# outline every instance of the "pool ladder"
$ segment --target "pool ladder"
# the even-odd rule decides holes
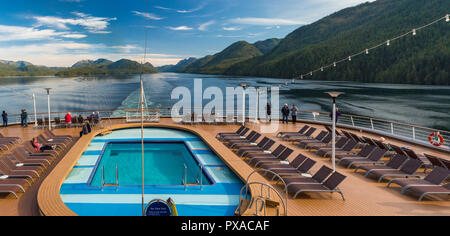
[[[204,166],[200,165],[199,166],[200,169],[198,174],[197,175],[196,181],[196,185],[199,185],[202,192],[203,188],[203,167]],[[187,183],[187,175],[188,169],[186,164],[184,164],[183,176],[182,183],[184,185],[185,189],[186,192],[187,190],[187,186],[192,184]]]
[[[102,166],[101,171],[101,191],[103,191],[104,187],[107,186],[107,187],[114,186],[116,187],[116,191],[118,191],[119,187],[119,169],[117,163],[116,165],[116,183],[114,184],[106,184],[104,170],[104,166]]]

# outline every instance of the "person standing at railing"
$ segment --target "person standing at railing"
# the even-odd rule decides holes
[[[290,110],[288,106],[288,104],[285,104],[283,108],[282,107],[281,112],[283,117],[282,121],[283,125],[286,121],[287,125],[289,122],[289,118]]]
[[[24,109],[22,109],[21,114],[21,126],[24,127],[28,127],[28,114],[26,110]]]
[[[7,128],[8,124],[8,115],[5,110],[4,112],[3,110],[2,114],[3,126],[5,128]]]
[[[70,112],[68,112],[65,116],[65,123],[67,124],[71,124],[72,122],[72,117]]]
[[[271,103],[267,103],[266,110],[267,118],[269,121],[270,123],[271,121],[271,111],[272,107]]]
[[[342,111],[341,113],[339,108],[336,108],[336,123],[338,123],[339,118],[342,114]],[[333,116],[333,113],[330,114],[330,118],[332,121],[333,117],[332,119]]]
[[[296,124],[297,120],[297,112],[299,111],[298,107],[294,104],[291,109],[291,113],[293,124]]]

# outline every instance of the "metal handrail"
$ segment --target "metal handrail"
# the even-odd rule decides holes
[[[381,131],[387,134],[395,135],[401,137],[428,143],[428,134],[438,132],[444,136],[445,143],[450,143],[450,132],[448,131],[424,127],[393,121],[385,120],[377,118],[356,115],[342,114],[337,125],[347,125],[353,128],[362,130],[366,129],[376,131]],[[100,112],[102,117],[105,119],[123,118],[127,116],[127,112],[137,111],[137,108],[118,108],[116,109],[93,109],[74,111],[69,111],[73,114],[79,114],[86,113],[86,115],[91,112]],[[329,118],[329,112],[313,111],[306,110],[304,111],[299,111],[298,116],[299,121],[309,121],[331,123],[331,118]],[[145,111],[158,113],[162,117],[171,117],[171,108],[165,107],[159,108],[144,108]],[[68,112],[67,110],[62,112],[52,112],[53,117],[57,114],[64,114]],[[233,119],[243,115],[237,111],[237,114],[234,114]],[[38,116],[47,115],[49,113],[38,113]],[[21,115],[9,115],[12,116],[17,116],[18,122]],[[231,114],[225,113],[223,118],[227,117]],[[246,109],[250,111],[255,109]],[[263,116],[261,119],[265,119]]]
[[[187,189],[187,167],[185,163],[184,166],[184,167],[182,179],[182,183],[185,187],[185,192]]]

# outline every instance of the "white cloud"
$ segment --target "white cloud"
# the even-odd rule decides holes
[[[206,22],[200,25],[198,29],[201,31],[206,31],[208,27],[216,23],[214,22],[216,21],[210,21]]]
[[[77,39],[87,38],[86,37],[88,36],[84,34],[67,33],[69,34],[65,34],[60,37],[66,38]]]
[[[301,25],[306,24],[306,22],[295,20],[286,19],[274,18],[257,18],[250,17],[246,18],[239,18],[231,19],[230,22],[236,24],[254,25],[265,26],[271,26],[290,25]]]
[[[62,35],[64,33],[57,32],[54,30],[50,29],[46,29],[42,30],[35,28],[31,27],[11,26],[4,25],[0,25],[0,42],[2,41],[6,41],[29,40],[36,40],[49,39],[53,37]]]
[[[237,31],[241,30],[241,28],[235,27],[223,27],[223,30],[228,31]]]
[[[151,13],[148,13],[136,11],[132,11],[132,13],[138,16],[145,17],[143,18],[154,20],[162,20],[165,18],[159,17]]]
[[[193,30],[193,28],[186,26],[181,26],[177,27],[166,27],[169,29],[175,31],[186,31]]]
[[[197,7],[193,9],[188,10],[180,9],[174,9],[161,6],[155,6],[155,8],[165,10],[171,11],[175,11],[175,12],[184,14],[189,13],[193,13],[201,10],[207,5],[204,3],[202,4]]]
[[[52,16],[37,16],[33,17],[37,22],[36,26],[45,26],[54,27],[59,29],[68,30],[70,25],[75,26],[81,26],[88,30],[91,33],[111,33],[104,30],[108,28],[110,21],[118,20],[116,18],[96,17],[86,14],[78,12],[72,12],[78,18],[63,18]]]

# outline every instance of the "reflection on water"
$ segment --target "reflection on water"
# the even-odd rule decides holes
[[[346,82],[300,81],[295,84],[284,85],[285,80],[265,78],[232,77],[204,75],[161,73],[163,74],[145,75],[145,89],[149,107],[170,107],[176,102],[170,99],[171,90],[179,85],[193,89],[194,79],[203,78],[203,88],[214,86],[222,88],[238,86],[244,80],[251,86],[259,87],[270,86],[280,86],[280,103],[297,104],[304,110],[330,111],[331,101],[324,92],[333,91],[341,91],[347,93],[338,99],[339,105],[344,113],[374,117],[435,128],[450,130],[450,87],[440,86],[428,86],[381,84],[369,84]],[[37,98],[37,106],[38,112],[47,112],[47,99],[44,88],[48,87],[52,88],[52,111],[99,109],[137,108],[139,100],[139,76],[114,77],[90,78],[62,78],[48,77],[36,78],[22,77],[0,78],[0,110],[7,110],[9,114],[18,114],[23,107],[31,112],[33,106],[31,97],[34,92]]]

